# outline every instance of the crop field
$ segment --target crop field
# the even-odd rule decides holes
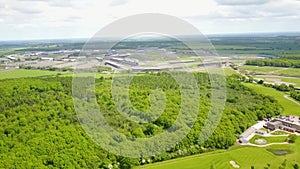
[[[300,110],[299,112],[300,106],[289,100],[285,98],[284,97],[285,93],[283,92],[278,91],[275,89],[267,87],[261,85],[257,85],[248,83],[244,83],[244,85],[252,89],[256,92],[260,94],[267,95],[271,96],[272,97],[278,101],[280,105],[284,108],[284,112],[283,115],[295,115],[300,116]]]
[[[173,169],[177,168],[184,169],[207,169],[211,168],[220,169],[231,169],[233,168],[230,163],[230,161],[235,161],[240,167],[240,169],[249,169],[253,166],[258,169],[266,168],[269,163],[271,169],[277,169],[287,159],[286,168],[293,168],[292,166],[296,163],[300,162],[299,155],[300,157],[300,142],[299,137],[295,144],[273,145],[265,147],[236,146],[231,147],[228,151],[218,151],[187,157],[167,161],[143,166],[136,168],[143,169]],[[289,151],[292,153],[280,156],[276,155],[269,151],[270,149],[275,150]]]
[[[29,77],[49,76],[54,76],[59,74],[64,75],[71,75],[71,73],[63,72],[48,71],[44,70],[25,70],[20,69],[16,70],[11,70],[0,72],[0,79],[20,78]]]

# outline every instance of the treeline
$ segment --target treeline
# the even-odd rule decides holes
[[[55,71],[70,72],[74,70],[70,67],[59,68],[50,66],[42,67],[33,67],[29,65],[20,65],[19,67],[20,69],[33,70],[42,70]]]
[[[264,83],[263,84],[264,86],[273,88],[279,91],[286,92],[294,91],[295,89],[293,85],[287,85],[283,83],[279,85],[278,84],[274,84]],[[258,84],[262,84],[263,83],[258,83]],[[261,82],[260,80],[259,82]]]
[[[290,96],[296,100],[300,101],[300,92],[298,91],[291,91],[290,94]]]
[[[248,60],[246,61],[246,65],[263,66],[268,66],[281,67],[285,67],[300,68],[300,60],[292,59],[276,58],[272,58],[274,59],[260,59]]]
[[[211,87],[209,76],[203,73],[196,73],[192,75],[196,78],[200,90],[199,113],[192,128],[186,137],[165,153],[150,157],[142,157],[138,159],[126,158],[109,153],[93,142],[82,128],[76,115],[74,108],[72,94],[72,77],[64,77],[11,79],[0,81],[0,168],[104,168],[117,168],[128,169],[134,166],[200,153],[211,151],[217,149],[225,149],[234,144],[237,137],[250,126],[262,119],[279,115],[282,111],[276,100],[267,96],[259,95],[242,85],[238,80],[238,76],[227,77],[227,98],[225,108],[221,120],[213,134],[205,143],[198,140],[207,119],[207,114],[210,109]],[[128,110],[138,117],[145,117],[150,107],[149,95],[153,90],[160,89],[165,93],[166,105],[161,115],[151,123],[136,123],[125,118],[117,110],[111,94],[111,87],[112,79],[103,77],[96,79],[96,98],[102,113],[109,125],[119,132],[127,136],[121,139],[149,138],[165,131],[172,125],[177,118],[181,104],[181,96],[180,87],[174,79],[168,73],[151,73],[135,76],[132,80],[129,94],[133,108],[126,105],[121,105],[122,110]],[[99,137],[105,136],[100,133]],[[116,144],[112,142],[108,144]]]
[[[44,70],[53,71],[68,72],[72,72],[73,70],[74,69],[70,67],[66,67],[60,68],[50,66],[42,67],[35,67],[28,65],[20,65],[19,67],[20,69],[31,70]],[[100,66],[97,68],[97,72],[102,73],[111,73],[112,71],[113,70],[109,67]]]
[[[18,49],[13,50],[16,52],[27,52],[38,51],[53,52],[51,51],[65,50],[70,49],[68,50],[79,49],[83,49],[81,48],[85,45],[84,44],[83,42],[74,42],[76,43],[70,42],[71,43],[65,42],[66,43],[61,42],[58,42],[54,43],[48,43],[42,44],[44,43],[38,44],[29,44],[25,45],[25,47]]]
[[[296,60],[300,60],[300,56],[290,55],[281,55],[283,56],[279,56],[283,59],[287,59]]]

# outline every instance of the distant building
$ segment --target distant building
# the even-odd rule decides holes
[[[249,137],[254,134],[265,135],[267,132],[256,128],[252,126],[253,127],[248,128],[245,132],[241,134],[239,138],[239,142],[243,144],[249,143]]]
[[[67,58],[72,59],[78,59],[78,60],[82,59],[86,59],[86,56],[71,56]]]
[[[168,68],[160,67],[133,67],[132,70],[132,72],[157,72],[161,71],[168,70]]]
[[[239,138],[239,142],[243,144],[245,144],[249,143],[249,140],[248,140],[244,138]]]
[[[271,130],[275,130],[280,128],[278,127],[282,125],[283,124],[279,121],[271,121],[267,123],[267,128]]]
[[[109,56],[117,54],[116,50],[109,50],[108,53]]]
[[[105,65],[107,65],[111,66],[115,68],[120,68],[122,67],[118,64],[110,61],[105,61]]]
[[[101,57],[97,57],[95,58],[99,61],[103,61],[103,58]]]
[[[277,56],[271,55],[259,55],[259,57],[268,58],[277,58]]]
[[[77,59],[64,58],[63,57],[62,61],[67,62],[75,62],[76,60]]]
[[[196,61],[194,60],[183,60],[181,61],[172,61],[168,63],[173,64],[187,63],[192,63]]]
[[[119,54],[118,57],[128,57],[132,54],[129,53],[125,53],[127,54]]]
[[[300,117],[296,116],[283,116],[285,117],[281,117],[274,119],[273,119],[269,122],[268,122],[266,127],[271,130],[275,130],[277,129],[284,130],[290,132],[300,132]]]
[[[16,57],[12,56],[8,56],[6,57],[10,60],[17,60]]]
[[[41,60],[53,61],[54,59],[55,58],[42,57]]]
[[[128,65],[134,66],[138,66],[138,64],[139,66],[138,61],[129,59],[117,58],[113,57],[112,59],[111,57],[111,60],[116,62]]]
[[[246,139],[248,138],[248,137],[255,133],[256,129],[252,127],[248,128],[245,132],[240,135],[239,140],[240,143],[247,143],[250,141]]]

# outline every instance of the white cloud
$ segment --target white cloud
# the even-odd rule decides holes
[[[233,6],[240,5],[258,5],[265,4],[265,3],[273,1],[274,0],[216,0],[217,3],[221,5],[235,5]]]
[[[91,36],[101,28],[107,24],[123,17],[141,13],[161,13],[176,16],[184,19],[190,22],[206,33],[248,32],[255,31],[261,32],[272,31],[291,31],[300,30],[300,1],[296,0],[201,0],[187,0],[183,1],[165,0],[100,0],[74,0],[70,1],[54,0],[0,0],[0,39],[19,39],[17,38],[29,39],[50,38],[87,37]]]
[[[128,0],[112,0],[110,4],[112,6],[116,6],[123,5],[128,3]]]

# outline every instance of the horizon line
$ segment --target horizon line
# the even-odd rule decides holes
[[[300,36],[300,31],[289,31],[285,32],[284,31],[280,32],[239,32],[221,33],[203,33],[202,35],[206,36],[207,37],[220,37],[239,36],[253,36],[257,35],[280,36]],[[14,39],[0,40],[0,43],[7,42],[14,42],[33,41],[63,41],[70,40],[68,41],[77,40],[88,40],[92,37],[56,37],[54,38],[45,38],[27,39]],[[178,35],[181,36],[196,36],[194,35]],[[108,40],[111,37],[107,37]]]

